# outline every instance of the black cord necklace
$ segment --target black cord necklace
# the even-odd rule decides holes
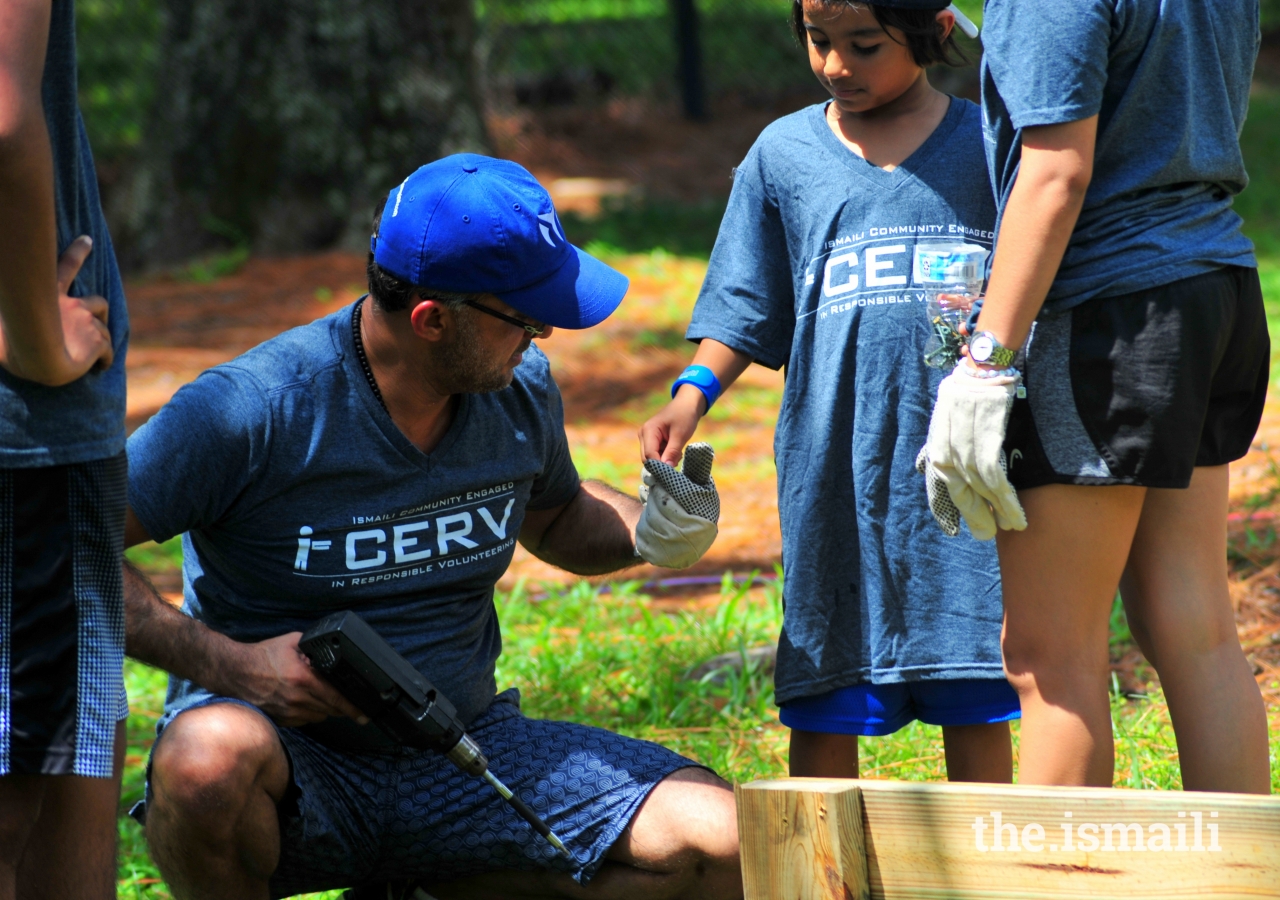
[[[363,345],[361,327],[361,311],[365,298],[361,297],[353,307],[352,320],[352,329],[356,354],[368,384],[382,408],[389,414],[381,392],[375,379]]]

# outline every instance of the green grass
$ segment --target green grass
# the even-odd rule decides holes
[[[159,545],[149,542],[130,548],[126,553],[127,558],[137,566],[145,571],[154,571],[166,569],[181,569],[183,556],[182,547],[182,538],[179,536]]]
[[[786,774],[787,732],[777,721],[771,676],[752,664],[733,666],[695,681],[688,672],[712,657],[774,642],[781,625],[781,593],[777,582],[752,591],[725,579],[718,602],[711,609],[665,611],[633,581],[602,589],[584,582],[565,588],[519,585],[495,598],[505,638],[497,673],[498,685],[520,687],[527,715],[587,723],[661,743],[711,767],[735,783]],[[1162,694],[1130,701],[1116,687],[1112,702],[1118,787],[1175,791],[1181,786],[1173,733]],[[945,778],[941,729],[916,722],[889,737],[860,739],[862,776],[936,782]],[[142,795],[142,767],[163,702],[165,677],[130,660],[126,674],[131,701],[130,744],[122,807],[127,808]],[[121,817],[120,897],[154,900],[168,897],[135,823]],[[1280,790],[1280,722],[1272,722],[1273,790]],[[1113,648],[1130,641],[1122,610],[1112,613]],[[332,893],[312,895],[313,900],[336,898]]]
[[[781,604],[776,586],[766,590],[764,598],[749,600],[746,588],[725,583],[720,603],[712,612],[658,612],[634,583],[614,585],[607,594],[584,582],[532,602],[523,586],[499,597],[498,608],[504,631],[504,652],[498,664],[498,684],[520,687],[528,715],[589,723],[625,734],[658,741],[720,771],[735,773],[741,780],[777,773],[776,739],[761,739],[765,731],[777,731],[771,676],[751,664],[697,681],[685,677],[691,668],[713,657],[774,642],[781,623]]]

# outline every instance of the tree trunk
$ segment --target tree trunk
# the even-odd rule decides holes
[[[484,151],[487,145],[474,69],[475,17],[471,0],[167,0],[156,104],[147,129],[142,162],[114,217],[122,228],[126,260],[138,266],[165,263],[228,243],[264,252],[294,252],[334,245],[367,246],[368,223],[376,200],[416,168],[442,155],[463,150]]]

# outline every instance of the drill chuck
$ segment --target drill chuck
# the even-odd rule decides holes
[[[463,771],[477,777],[484,777],[488,769],[488,761],[478,745],[469,735],[464,733],[456,745],[444,755]]]

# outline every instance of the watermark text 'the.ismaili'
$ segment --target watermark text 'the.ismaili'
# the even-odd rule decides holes
[[[1070,811],[1064,812],[1062,821],[1047,826],[1037,822],[1029,822],[1021,826],[1005,820],[1001,811],[993,811],[989,817],[977,815],[972,824],[976,849],[982,852],[1221,852],[1216,812],[1208,812],[1208,822],[1202,812],[1178,812],[1174,822],[1126,823],[1109,823],[1078,821]]]

